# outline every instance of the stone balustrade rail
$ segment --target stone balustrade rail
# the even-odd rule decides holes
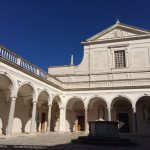
[[[5,60],[17,65],[21,68],[24,69],[29,72],[35,75],[36,75],[41,78],[46,80],[50,81],[59,86],[61,86],[61,81],[60,81],[56,78],[52,76],[43,70],[38,67],[34,65],[28,61],[22,58],[16,54],[2,46],[0,46],[0,57],[4,59],[5,59]]]

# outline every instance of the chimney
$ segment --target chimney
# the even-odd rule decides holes
[[[71,55],[71,60],[70,65],[73,66],[74,64],[73,60],[74,61],[73,59],[73,55]]]

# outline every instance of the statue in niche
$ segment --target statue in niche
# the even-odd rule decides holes
[[[98,120],[100,121],[104,121],[105,115],[105,111],[104,107],[100,105],[99,107],[98,105]]]

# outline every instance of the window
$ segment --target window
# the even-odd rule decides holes
[[[116,50],[118,51],[114,51],[115,63],[115,68],[119,68],[126,67],[125,54],[125,50]]]

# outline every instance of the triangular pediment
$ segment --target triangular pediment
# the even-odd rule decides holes
[[[143,35],[150,34],[150,31],[146,30],[131,26],[119,23],[116,23],[116,24],[112,26],[97,34],[86,40],[87,42],[90,41],[97,41],[111,39],[115,39],[122,38],[131,37]]]

